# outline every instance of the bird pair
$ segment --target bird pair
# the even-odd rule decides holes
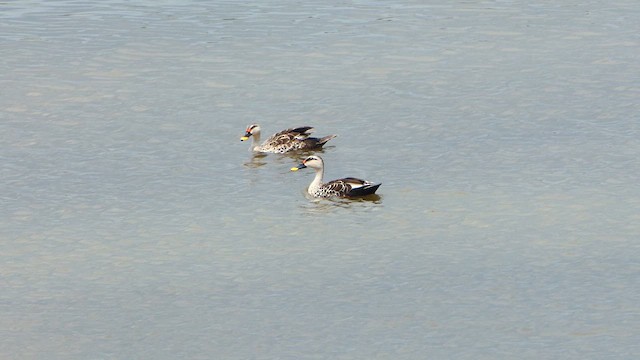
[[[330,135],[320,138],[310,137],[310,133],[315,129],[307,126],[283,130],[273,135],[260,144],[260,127],[256,123],[248,126],[244,135],[241,139],[243,142],[253,136],[253,142],[250,150],[255,152],[278,153],[284,153],[297,150],[309,150],[320,149],[327,142],[337,136],[335,135]],[[352,177],[348,177],[334,180],[324,183],[323,181],[324,169],[324,162],[322,158],[318,156],[313,155],[307,157],[298,166],[291,168],[291,171],[296,171],[307,167],[312,168],[316,171],[315,177],[308,189],[308,193],[315,197],[353,197],[370,195],[375,193],[381,183],[376,183]]]

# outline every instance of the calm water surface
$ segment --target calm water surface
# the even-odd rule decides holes
[[[0,1],[0,162],[0,359],[637,359],[640,354],[640,185],[640,4],[633,0],[525,3],[514,1],[346,1],[136,1]],[[339,134],[322,153],[327,164],[326,177],[356,176],[382,182],[379,199],[366,201],[314,201],[303,194],[314,173],[309,170],[289,172],[303,154],[253,157],[239,138],[247,124],[259,121],[266,135],[295,125],[314,125],[317,135]]]

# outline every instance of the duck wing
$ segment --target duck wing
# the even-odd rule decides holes
[[[300,148],[303,149],[311,149],[320,148],[327,142],[332,139],[336,137],[338,135],[329,135],[321,138],[309,137],[303,140]]]
[[[364,196],[374,194],[377,190],[380,187],[381,183],[376,184],[370,183],[368,183],[360,187],[354,188],[353,188],[348,192],[347,196]]]
[[[381,184],[375,184],[365,180],[351,177],[333,180],[327,183],[323,184],[322,188],[332,195],[341,196],[362,196],[372,194],[376,191]]]
[[[275,152],[279,152],[283,153],[295,149],[300,148],[300,142],[308,138],[314,127],[305,126],[305,127],[292,128],[281,131],[268,138],[261,146],[266,149],[271,149]]]
[[[309,126],[304,126],[302,127],[292,128],[281,131],[273,135],[270,139],[275,138],[283,137],[290,138],[304,139],[308,137],[314,130],[314,128]]]

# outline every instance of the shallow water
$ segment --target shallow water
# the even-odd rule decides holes
[[[38,1],[0,2],[1,81],[0,206],[0,357],[4,359],[211,359],[313,358],[440,359],[636,359],[640,351],[639,221],[640,7],[635,1],[546,3],[527,5],[511,1],[403,3],[384,1],[320,2],[148,1],[128,2]],[[312,170],[288,171],[304,154],[252,156],[240,138],[247,123],[260,122],[265,135],[292,126],[315,125],[317,135],[338,134],[323,151],[328,179],[352,175],[383,183],[377,199],[355,201],[309,199],[304,192],[313,175]]]

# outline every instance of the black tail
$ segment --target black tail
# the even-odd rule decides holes
[[[330,135],[323,137],[319,139],[318,140],[318,146],[322,146],[323,145],[330,140],[336,137],[338,135]]]
[[[330,135],[320,138],[308,138],[304,140],[308,144],[308,148],[318,148],[322,147],[325,143],[332,139],[336,137],[338,135]]]
[[[353,189],[349,191],[348,196],[364,196],[374,194],[380,186],[382,184],[380,183],[376,184],[367,185]]]

